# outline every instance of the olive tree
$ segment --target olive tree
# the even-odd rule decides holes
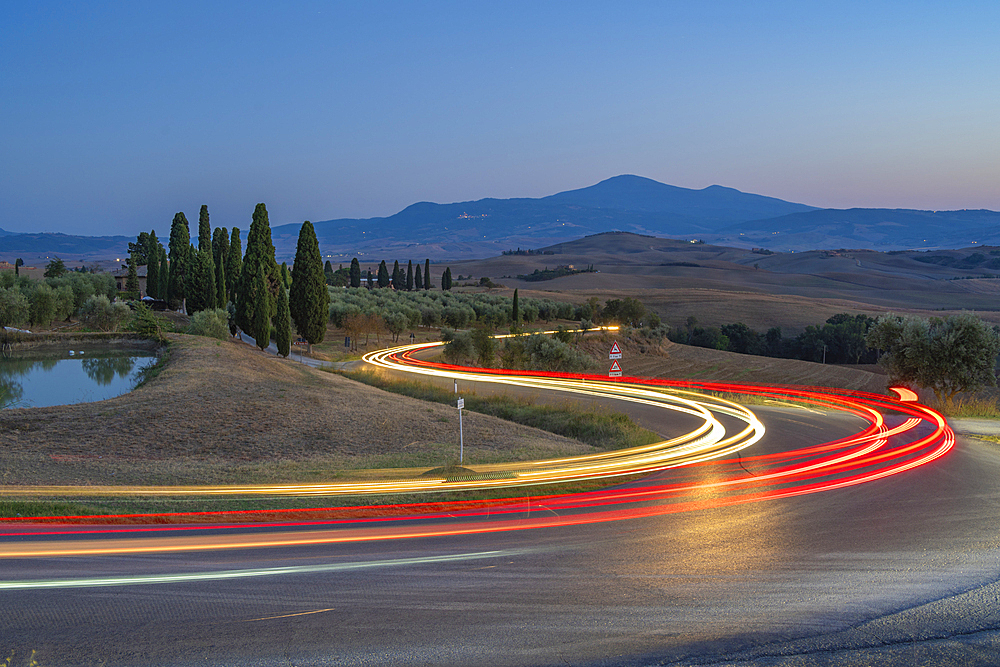
[[[888,314],[879,318],[866,337],[867,346],[882,351],[878,362],[887,370],[891,382],[931,389],[942,406],[950,404],[956,393],[976,390],[984,386],[996,386],[995,363],[1000,350],[1000,335],[998,331],[970,313],[964,313],[944,318],[926,318]]]

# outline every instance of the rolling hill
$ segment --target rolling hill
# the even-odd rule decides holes
[[[822,209],[715,185],[698,190],[677,187],[634,175],[619,175],[591,186],[539,198],[485,199],[445,204],[418,202],[389,217],[361,219],[339,219],[313,222],[323,252],[334,263],[348,262],[352,257],[451,260],[497,256],[508,249],[544,247],[607,231],[620,231],[668,238],[703,241],[738,248],[763,248],[786,252],[843,248],[894,250],[918,248],[951,248],[1000,243],[1000,213],[986,210],[928,211],[901,209]],[[85,237],[56,234],[11,234],[0,231],[0,260],[29,255],[94,259],[122,256],[130,237]],[[279,260],[290,260],[294,255],[300,223],[273,226],[272,235]]]
[[[446,204],[420,202],[386,218],[332,220],[314,223],[323,253],[349,260],[354,254],[439,259],[458,259],[498,255],[508,249],[537,248],[607,231],[618,231],[688,240],[695,239],[733,247],[797,251],[851,248],[894,250],[917,248],[952,248],[1000,242],[1000,213],[985,210],[927,211],[900,209],[821,209],[715,185],[699,190],[676,187],[638,176],[622,175],[588,187],[539,198],[492,199]],[[276,227],[272,233],[280,252],[293,253],[299,224]]]

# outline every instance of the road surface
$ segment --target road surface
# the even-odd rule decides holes
[[[841,412],[776,406],[753,406],[768,435],[735,459],[666,471],[623,485],[591,504],[535,494],[513,509],[322,525],[229,526],[87,534],[74,527],[4,525],[0,545],[9,555],[0,561],[0,653],[16,652],[11,665],[26,664],[33,650],[39,665],[652,665],[997,664],[1000,660],[1000,490],[1000,448],[965,437],[943,456],[890,476],[838,488],[833,483],[889,464],[888,460],[814,474],[802,460],[791,461],[785,454],[855,435],[865,424],[860,417]],[[10,557],[15,550],[68,545],[106,550],[77,556]],[[764,479],[792,465],[798,472],[775,482]],[[906,437],[918,440],[932,429],[924,423]],[[240,548],[261,537],[276,546]],[[897,414],[886,424],[892,428],[905,420]],[[224,548],[199,548],[198,539]],[[718,485],[739,477],[738,488]]]

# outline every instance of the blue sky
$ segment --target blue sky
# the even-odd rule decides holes
[[[1000,2],[859,2],[582,2],[57,2],[8,0],[0,4],[0,149],[5,166],[0,185],[1,227],[8,230],[131,235],[154,227],[162,237],[179,209],[195,220],[201,203],[209,205],[213,225],[247,229],[255,203],[267,202],[272,224],[389,215],[416,201],[450,202],[488,197],[544,196],[627,172],[694,189],[718,184],[820,207],[1000,208]]]

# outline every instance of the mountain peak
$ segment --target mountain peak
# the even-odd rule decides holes
[[[542,199],[542,201],[603,209],[647,213],[665,213],[694,217],[718,223],[767,218],[813,210],[813,207],[764,196],[744,193],[732,188],[714,185],[698,190],[669,185],[644,177],[633,175],[619,175],[581,189],[562,192]]]

